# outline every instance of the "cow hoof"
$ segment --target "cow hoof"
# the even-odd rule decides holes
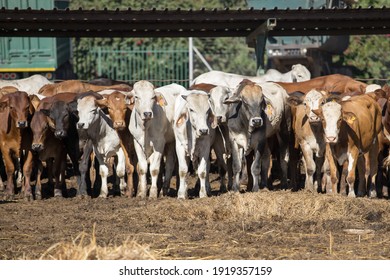
[[[15,199],[15,195],[13,194],[9,194],[5,193],[3,196],[3,200],[8,201],[13,201]]]
[[[354,192],[349,192],[348,197],[355,198],[356,196]]]
[[[33,199],[32,195],[25,195],[24,198],[25,201],[28,202],[32,201]]]
[[[78,194],[76,197],[76,198],[81,199],[87,198],[87,195],[85,194]]]
[[[370,192],[370,196],[368,197],[373,198],[377,198],[378,196],[376,190],[373,190]]]
[[[97,197],[100,199],[107,199],[108,197],[108,195],[106,194],[101,194]]]
[[[41,200],[42,198],[42,197],[41,193],[35,193],[35,200]]]

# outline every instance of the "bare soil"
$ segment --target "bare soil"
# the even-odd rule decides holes
[[[0,259],[21,259],[62,258],[51,247],[55,244],[75,244],[77,236],[84,231],[101,249],[118,246],[132,242],[149,251],[146,258],[161,259],[390,259],[390,203],[388,199],[349,198],[344,196],[312,193],[306,191],[294,192],[277,190],[254,193],[228,193],[203,199],[195,198],[183,201],[168,196],[153,200],[113,196],[107,199],[92,198],[51,198],[29,202],[24,200],[0,201]],[[85,258],[119,258],[104,254],[97,256],[88,256]],[[188,184],[193,185],[196,179],[191,177]],[[219,183],[214,179],[212,187]],[[123,254],[122,258],[130,258]]]

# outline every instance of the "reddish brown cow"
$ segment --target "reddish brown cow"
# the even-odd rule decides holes
[[[27,159],[23,166],[23,169],[25,180],[23,188],[24,196],[29,199],[31,196],[30,177],[32,169],[32,164],[27,163],[28,159],[32,160],[32,154],[30,150],[32,138],[31,131],[29,127],[29,122],[34,112],[34,109],[26,92],[16,91],[18,92],[10,93],[0,99],[0,138],[1,150],[7,175],[7,184],[5,192],[5,198],[8,199],[13,198],[15,192],[13,180],[13,176],[15,169],[14,160],[20,159],[22,156],[22,150],[26,151],[26,155]]]
[[[357,81],[348,76],[337,74],[330,75],[317,77],[307,81],[291,83],[275,82],[282,86],[289,94],[298,91],[306,93],[313,89],[317,89],[324,90],[331,92],[346,93],[364,93],[367,85],[363,82]]]
[[[96,91],[94,92],[101,91],[107,89],[113,89],[125,91],[131,91],[132,88],[128,85],[124,84],[107,86],[99,86],[87,83],[84,83],[78,80],[68,80],[58,83],[52,84],[48,84],[44,86],[40,89],[38,93],[45,96],[52,96],[64,92],[68,92],[81,93],[89,91]]]
[[[61,187],[65,187],[65,178],[66,152],[64,144],[61,140],[55,137],[54,134],[50,128],[47,116],[42,111],[36,111],[31,121],[31,129],[33,133],[32,150],[37,154],[39,161],[45,161],[47,165],[49,184],[51,187],[53,183],[53,170],[55,177],[55,185],[54,196],[62,196],[62,192]],[[41,199],[41,183],[42,163],[39,164],[35,194],[35,199]],[[54,160],[54,166],[52,165]],[[61,177],[61,183],[60,180],[60,175]]]
[[[137,163],[137,159],[134,147],[134,140],[128,128],[129,124],[131,111],[133,107],[133,104],[130,104],[125,95],[120,92],[116,91],[108,95],[105,95],[103,99],[95,100],[97,105],[102,108],[108,108],[108,112],[113,123],[113,127],[117,132],[121,142],[121,145],[125,155],[125,159],[127,176],[127,187],[126,196],[131,197],[135,194],[134,190],[134,186],[135,182],[133,176],[134,171],[134,167]]]

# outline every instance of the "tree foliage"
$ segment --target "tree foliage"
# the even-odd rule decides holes
[[[388,54],[390,53],[390,39],[389,35],[371,35],[351,36],[349,48],[345,52],[345,64],[356,67],[359,71],[356,72],[354,76],[361,78],[389,78],[390,74],[390,58]],[[360,0],[355,5],[363,8],[367,8],[371,6],[376,7],[381,7],[384,5],[389,5],[388,0]]]

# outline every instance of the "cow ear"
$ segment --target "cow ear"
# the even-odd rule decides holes
[[[176,126],[179,127],[184,124],[187,120],[187,113],[184,113],[180,115],[176,122]]]
[[[291,106],[297,106],[303,103],[303,99],[295,96],[291,96],[287,99],[287,103]]]
[[[266,102],[266,105],[264,110],[266,114],[268,117],[272,117],[273,116],[275,111],[274,108],[270,102]]]
[[[127,95],[125,98],[125,103],[127,107],[128,108],[132,111],[134,107],[134,97],[131,95]]]
[[[37,109],[40,103],[40,98],[39,100],[38,96],[34,95],[30,95],[29,98],[31,103],[35,110]]]
[[[8,104],[8,100],[6,101],[0,102],[0,112],[2,112],[7,108],[9,103]]]
[[[225,100],[224,101],[223,103],[226,104],[238,103],[241,102],[241,98],[238,96],[234,96],[234,95]]]
[[[208,119],[208,120],[210,124],[212,129],[213,129],[217,128],[218,124],[217,119],[214,115],[215,114],[210,113]]]
[[[162,107],[166,106],[167,104],[166,100],[162,94],[158,92],[154,93],[156,94],[156,103]]]
[[[41,112],[48,117],[50,116],[50,110],[46,109],[40,109]]]
[[[331,94],[327,96],[325,100],[326,100],[326,103],[331,102],[336,102],[340,103],[341,102],[341,98],[340,95],[336,94]]]
[[[105,98],[101,99],[96,99],[95,101],[95,105],[103,109],[103,108],[107,107],[108,103],[107,104],[107,99]]]
[[[50,128],[55,129],[55,124],[51,118],[47,116],[46,118],[49,126]]]
[[[355,114],[351,112],[343,112],[343,119],[350,125],[351,125],[355,122],[357,118]]]

